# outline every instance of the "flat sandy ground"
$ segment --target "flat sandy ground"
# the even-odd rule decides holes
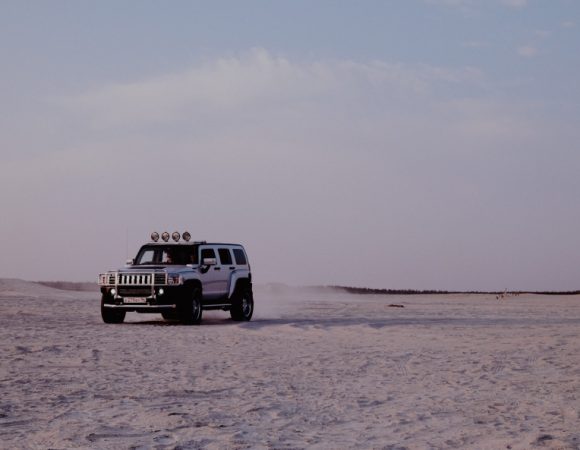
[[[225,312],[206,312],[202,326],[191,327],[166,323],[157,315],[128,314],[125,325],[104,325],[99,316],[99,294],[60,291],[20,281],[0,280],[0,440],[1,448],[208,449],[348,449],[393,449],[468,448],[475,449],[580,448],[580,297],[526,295],[499,301],[487,295],[392,296],[365,296],[297,291],[281,293],[256,288],[256,319],[249,323],[233,323]],[[390,303],[403,304],[404,308],[387,307]]]

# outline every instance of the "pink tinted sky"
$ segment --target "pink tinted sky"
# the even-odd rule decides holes
[[[98,272],[120,266],[154,230],[189,230],[196,239],[242,242],[248,249],[257,282],[279,281],[294,284],[338,284],[387,288],[572,290],[580,288],[580,194],[578,26],[580,7],[576,2],[554,1],[549,9],[540,1],[415,1],[357,3],[357,7],[331,2],[238,2],[147,4],[139,2],[86,4],[9,2],[0,20],[1,79],[0,131],[0,246],[0,276],[30,279],[94,280]]]

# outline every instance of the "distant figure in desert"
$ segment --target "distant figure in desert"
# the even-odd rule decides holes
[[[517,295],[515,294],[508,294],[507,289],[503,291],[505,292],[498,295],[496,295],[496,299],[499,300],[505,300],[510,295]]]

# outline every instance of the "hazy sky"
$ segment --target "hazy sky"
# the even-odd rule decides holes
[[[278,281],[293,284],[334,284],[391,288],[480,289],[580,289],[580,1],[574,0],[195,1],[0,1],[0,276],[30,279],[94,280],[99,272],[121,266],[154,231],[189,230],[195,239],[242,242],[249,252],[256,282]]]

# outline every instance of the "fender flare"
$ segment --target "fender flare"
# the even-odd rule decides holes
[[[189,279],[191,280],[186,280],[183,285],[184,288],[189,289],[195,287],[199,289],[201,293],[203,293],[202,284],[200,280],[196,279]]]
[[[228,295],[228,299],[231,299],[234,293],[237,286],[241,283],[248,283],[249,281],[247,274],[237,274],[234,272],[231,277],[230,282],[230,286]]]

